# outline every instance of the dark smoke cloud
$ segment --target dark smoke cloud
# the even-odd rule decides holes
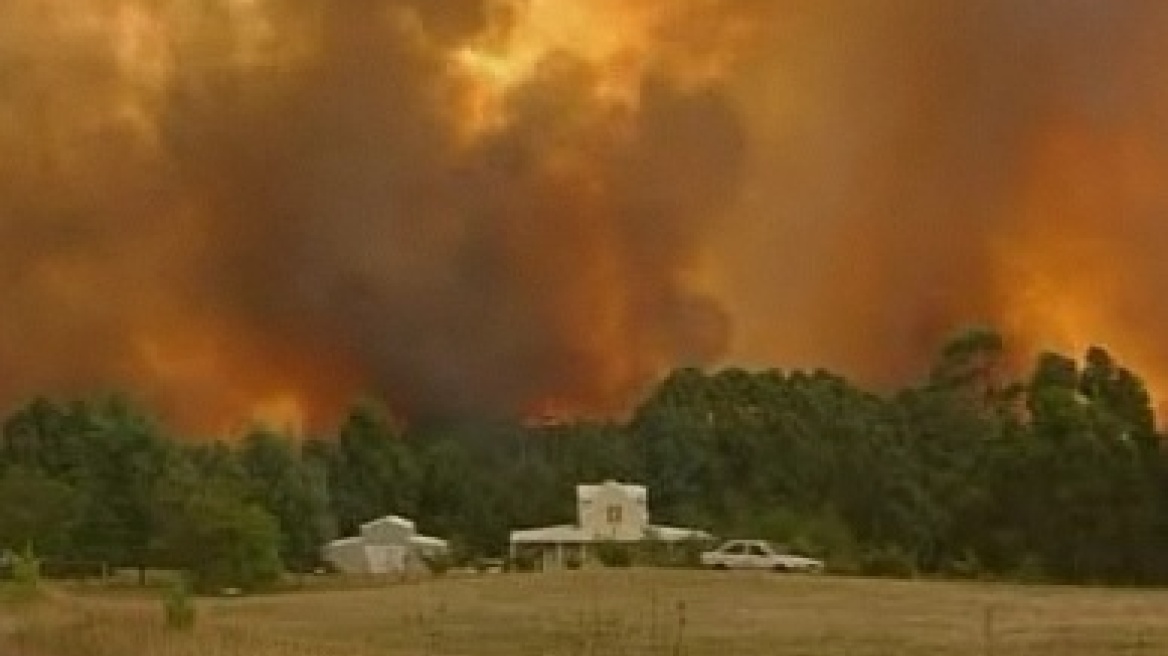
[[[738,119],[722,93],[683,87],[655,74],[645,80],[636,108],[598,101],[598,70],[567,53],[549,58],[533,78],[508,94],[505,125],[471,141],[459,133],[471,81],[451,69],[451,51],[488,27],[489,8],[481,2],[362,1],[268,4],[257,18],[225,4],[202,12],[148,13],[159,29],[165,78],[149,90],[119,63],[106,37],[125,8],[152,10],[146,2],[111,3],[91,18],[106,25],[80,37],[67,15],[32,0],[17,0],[4,18],[11,31],[34,30],[36,18],[54,27],[6,53],[7,165],[38,157],[52,160],[4,192],[3,223],[9,293],[3,369],[13,372],[6,395],[103,385],[143,387],[175,412],[201,404],[210,416],[247,410],[234,406],[286,388],[311,400],[331,380],[386,396],[405,413],[527,412],[543,401],[595,411],[617,411],[668,362],[709,363],[726,351],[729,323],[719,305],[681,280],[716,211],[730,202],[745,148]],[[247,50],[236,32],[262,18],[278,36]],[[219,384],[238,385],[241,398],[214,398]],[[306,56],[280,35],[312,40]]]
[[[497,125],[469,128],[482,87],[452,56],[485,35],[520,30],[518,17],[485,0],[263,0],[255,3],[109,0],[67,10],[45,0],[8,0],[0,8],[0,402],[15,403],[30,395],[122,387],[144,396],[182,426],[201,429],[299,405],[312,423],[329,420],[360,391],[384,396],[406,415],[540,411],[620,413],[665,369],[680,364],[824,365],[882,383],[917,374],[945,334],[970,321],[1002,324],[1033,349],[1090,339],[1112,344],[1153,371],[1168,353],[1152,338],[1168,319],[1156,282],[1165,279],[1157,244],[1168,243],[1164,181],[1168,171],[1168,78],[1162,71],[1168,15],[1161,2],[1126,0],[918,0],[817,2],[748,0],[602,2],[614,33],[650,14],[670,17],[638,32],[623,69],[571,52],[549,52],[527,79],[507,89]],[[623,101],[610,99],[616,74],[626,78]]]

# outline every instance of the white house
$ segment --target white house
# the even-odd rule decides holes
[[[391,574],[423,569],[427,558],[440,557],[449,554],[449,545],[445,540],[417,534],[413,521],[397,516],[388,516],[363,524],[360,528],[360,535],[333,541],[323,547],[323,559],[344,574]]]
[[[576,489],[577,503],[577,523],[524,530],[512,531],[510,538],[510,549],[513,559],[521,550],[538,554],[538,565],[545,569],[562,567],[571,562],[584,563],[593,558],[596,545],[610,543],[635,544],[653,541],[674,544],[695,540],[709,540],[713,537],[702,530],[652,525],[649,518],[647,489],[643,486],[624,484],[610,480],[598,485],[578,485]]]

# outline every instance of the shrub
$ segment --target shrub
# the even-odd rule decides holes
[[[39,597],[41,593],[41,562],[29,544],[21,554],[11,554],[12,568],[12,574],[14,585],[14,596],[17,601],[30,601]]]
[[[453,565],[453,559],[449,554],[443,553],[437,553],[435,554],[422,554],[420,557],[429,572],[436,576],[441,576],[447,573]]]
[[[710,541],[697,538],[693,538],[677,542],[669,543],[659,539],[652,538],[642,543],[637,550],[637,563],[643,565],[667,568],[693,568],[700,567],[700,554],[713,547]]]
[[[507,571],[522,572],[531,572],[535,571],[540,558],[538,552],[527,549],[521,549],[508,559],[506,567]]]
[[[45,579],[75,579],[104,578],[107,574],[107,563],[96,561],[81,561],[47,560],[41,563],[41,573]]]
[[[187,580],[183,577],[173,585],[167,592],[163,600],[165,622],[168,629],[185,631],[193,629],[196,618],[196,610],[194,600]]]
[[[1014,578],[1025,583],[1041,583],[1050,581],[1048,569],[1041,558],[1032,554],[1028,554],[1022,558],[1012,573]]]
[[[481,574],[504,570],[506,566],[505,559],[482,557],[474,557],[463,566],[468,567],[476,573]]]
[[[897,545],[885,545],[887,546],[873,548],[864,554],[861,565],[863,574],[875,576],[904,577],[913,577],[916,573],[916,563],[913,554]]]
[[[612,542],[605,542],[597,545],[595,552],[599,562],[606,567],[630,567],[633,563],[633,553],[632,548],[628,545]]]
[[[189,571],[194,589],[202,593],[215,593],[229,588],[249,592],[270,586],[278,580],[282,567],[278,552],[280,534],[274,518],[261,508],[220,492],[212,491],[193,497],[169,517],[161,541],[165,552],[175,564]]]
[[[966,550],[961,557],[947,563],[943,571],[947,574],[955,577],[973,579],[980,578],[985,573],[985,568],[976,553],[971,550]]]

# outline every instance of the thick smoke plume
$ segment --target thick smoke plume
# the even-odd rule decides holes
[[[406,416],[471,412],[620,414],[662,372],[681,363],[836,367],[872,383],[917,374],[944,335],[969,322],[998,324],[1028,350],[1104,344],[1155,380],[1168,349],[1156,336],[1168,325],[1160,250],[1168,241],[1168,79],[1161,64],[1168,56],[1168,12],[1160,2],[1131,0],[894,0],[890,2],[765,0],[101,0],[68,7],[50,0],[6,0],[0,7],[0,403],[14,404],[34,394],[129,389],[188,430],[221,430],[251,418],[315,425],[332,420],[358,393],[380,395]]]
[[[1159,338],[1168,324],[1168,305],[1160,288],[1168,273],[1161,251],[1168,242],[1168,80],[1159,62],[1168,57],[1168,5],[1143,0],[1016,0],[856,2],[813,3],[792,15],[789,35],[776,34],[770,54],[744,71],[737,88],[752,148],[740,229],[730,232],[723,251],[738,254],[730,307],[745,351],[769,362],[836,365],[871,381],[896,382],[920,373],[944,336],[971,323],[998,325],[1022,350],[1083,349],[1094,343],[1110,347],[1163,391],[1168,383],[1168,343]],[[769,255],[771,269],[759,269]]]

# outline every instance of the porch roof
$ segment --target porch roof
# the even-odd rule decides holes
[[[574,525],[561,525],[548,527],[513,531],[510,537],[511,542],[515,544],[566,544],[587,543],[594,542],[593,537]]]
[[[676,527],[659,525],[651,525],[647,530],[647,534],[651,537],[666,542],[682,542],[692,540],[706,541],[714,539],[714,536],[708,532],[697,529]]]

